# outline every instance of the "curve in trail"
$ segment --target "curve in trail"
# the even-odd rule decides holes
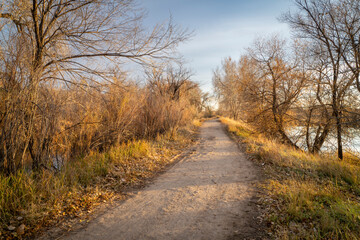
[[[258,179],[258,172],[254,165],[240,152],[236,144],[226,134],[221,123],[217,120],[205,121],[201,128],[200,139],[195,152],[181,161],[155,180],[153,184],[140,191],[133,197],[94,220],[85,228],[69,234],[65,239],[172,239],[242,239],[255,236],[257,231],[254,225],[254,204],[252,204],[254,193],[254,188],[252,183]]]

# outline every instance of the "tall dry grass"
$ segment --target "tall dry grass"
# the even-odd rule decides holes
[[[5,173],[15,173],[19,169],[25,168],[35,170],[42,168],[54,168],[54,159],[62,162],[91,151],[104,151],[115,145],[132,139],[153,138],[168,131],[175,135],[178,128],[187,124],[198,114],[201,94],[198,86],[189,80],[178,85],[175,99],[171,88],[166,88],[161,94],[149,84],[142,86],[132,83],[125,78],[123,79],[113,79],[111,83],[99,85],[79,85],[68,88],[64,85],[54,83],[43,84],[36,91],[24,92],[29,87],[25,86],[0,93],[2,100],[0,104],[1,113],[0,124],[0,170]],[[6,81],[2,81],[4,90]],[[166,87],[169,83],[162,82]],[[37,96],[31,96],[34,92]]]
[[[33,238],[45,226],[58,223],[63,219],[81,218],[84,214],[91,213],[96,206],[103,202],[115,198],[123,198],[121,192],[129,187],[140,186],[144,184],[146,180],[154,176],[167,165],[173,161],[175,156],[182,152],[194,139],[196,126],[191,124],[186,127],[182,127],[175,139],[169,131],[151,140],[144,139],[136,140],[131,140],[114,145],[104,151],[90,150],[88,153],[65,162],[60,169],[55,172],[44,168],[39,171],[33,172],[25,170],[20,170],[11,175],[0,174],[0,229],[4,238]],[[18,235],[17,230],[23,223],[25,227],[25,233]],[[12,227],[16,228],[12,231],[8,230]]]
[[[267,179],[262,186],[267,192],[262,198],[262,204],[264,208],[264,217],[268,225],[268,232],[277,239],[360,239],[360,161],[355,159],[352,155],[346,155],[344,161],[338,161],[337,156],[325,154],[314,155],[289,147],[255,132],[251,127],[244,123],[225,118],[220,119],[237,140],[245,144],[247,153],[261,166],[267,175]]]
[[[160,79],[166,91],[161,94],[149,82],[145,84],[137,84],[128,79],[124,74],[108,83],[97,84],[85,83],[70,87],[54,82],[49,82],[39,85],[36,91],[30,91],[26,85],[13,87],[5,85],[6,79],[1,78],[0,87],[10,91],[0,91],[0,118],[0,227],[4,237],[18,237],[16,231],[8,231],[13,227],[18,227],[23,223],[26,227],[25,236],[30,237],[36,229],[61,216],[72,216],[78,214],[79,210],[89,208],[104,198],[128,186],[141,184],[143,180],[152,176],[169,162],[170,158],[192,142],[188,129],[179,133],[179,129],[186,129],[199,114],[201,93],[199,87],[188,79],[178,86],[175,99],[167,82]]]

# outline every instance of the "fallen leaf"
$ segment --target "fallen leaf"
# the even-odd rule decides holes
[[[8,225],[8,230],[12,231],[16,229],[17,228],[11,225],[9,227]]]
[[[25,226],[26,225],[22,224],[17,228],[17,234],[20,235],[24,234],[25,230]]]

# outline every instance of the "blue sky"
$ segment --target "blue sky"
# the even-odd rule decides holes
[[[199,83],[201,87],[204,91],[212,91],[212,71],[221,64],[222,59],[229,56],[237,60],[245,50],[257,36],[269,35],[276,32],[286,37],[290,36],[289,30],[287,25],[276,20],[282,13],[289,10],[292,5],[291,0],[186,0],[140,0],[140,5],[149,11],[146,22],[149,26],[166,21],[171,14],[174,22],[195,32],[194,37],[189,41],[179,46],[179,51],[185,58],[194,73],[193,80]]]

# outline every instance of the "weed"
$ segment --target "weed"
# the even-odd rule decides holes
[[[33,238],[35,232],[42,228],[42,226],[56,222],[67,216],[79,216],[84,211],[89,211],[103,201],[112,197],[116,192],[118,197],[121,197],[121,190],[125,187],[142,185],[145,179],[152,177],[167,164],[171,162],[173,156],[180,153],[185,147],[192,143],[195,135],[194,131],[184,128],[179,131],[175,141],[170,134],[159,135],[155,140],[134,140],[114,146],[102,153],[93,151],[86,155],[66,162],[58,173],[45,169],[35,174],[30,171],[22,170],[7,176],[0,173],[0,230],[3,238],[17,238],[16,231],[8,231],[9,226],[17,228],[23,223],[27,227],[23,237]]]
[[[338,161],[336,157],[328,154],[320,155],[313,155],[281,144],[274,140],[268,139],[252,130],[244,123],[225,118],[220,118],[236,139],[246,144],[247,153],[252,156],[254,160],[264,166],[264,170],[269,178],[264,184],[267,194],[263,196],[264,216],[268,223],[269,229],[278,239],[360,239],[360,168],[358,160],[351,154],[345,154],[345,161]]]

